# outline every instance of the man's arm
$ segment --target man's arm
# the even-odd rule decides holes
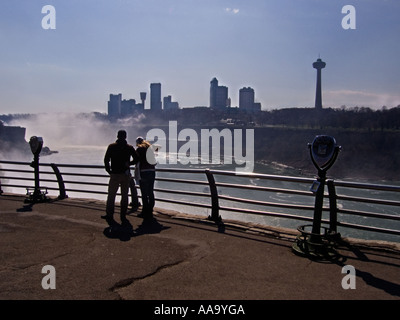
[[[110,154],[110,150],[108,149],[110,149],[108,146],[104,159],[105,170],[110,174],[111,173],[110,164],[111,157]]]
[[[134,160],[130,161],[130,165],[134,165],[138,163],[139,161],[139,157],[137,153],[133,147],[132,146],[131,155],[133,159]]]

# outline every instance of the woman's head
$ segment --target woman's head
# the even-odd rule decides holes
[[[148,141],[144,140],[144,138],[140,136],[138,138],[137,136],[136,142],[136,146],[141,147],[149,147],[150,145],[150,143]]]

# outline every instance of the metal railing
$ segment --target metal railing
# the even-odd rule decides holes
[[[241,173],[230,171],[203,169],[158,168],[155,187],[156,201],[205,209],[211,212],[209,218],[216,221],[220,220],[222,211],[226,215],[243,214],[247,216],[257,216],[296,221],[313,221],[314,200],[315,196],[309,189],[315,179],[309,178],[261,174]],[[328,224],[330,230],[336,231],[337,227],[348,228],[400,236],[400,203],[399,198],[400,186],[360,183],[335,180],[327,180],[328,192],[324,196],[323,212],[329,212],[329,219],[322,219],[322,224]],[[87,165],[40,163],[39,167],[41,187],[49,191],[55,191],[60,199],[67,198],[69,193],[82,193],[107,195],[108,177],[102,165]],[[34,172],[30,162],[0,161],[0,194],[7,188],[33,189]],[[367,196],[359,195],[363,190]],[[367,219],[371,221],[368,226]],[[383,222],[384,226],[378,226]]]

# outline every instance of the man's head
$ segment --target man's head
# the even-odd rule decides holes
[[[125,140],[127,138],[127,134],[125,130],[119,130],[117,136],[117,138],[121,140]]]

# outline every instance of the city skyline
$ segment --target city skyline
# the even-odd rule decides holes
[[[341,11],[349,3],[345,1],[291,0],[250,0],[245,2],[236,0],[204,1],[157,0],[75,1],[17,1],[5,0],[0,3],[0,38],[3,44],[0,62],[0,113],[68,112],[104,112],[107,99],[112,92],[139,100],[139,92],[148,91],[148,83],[163,83],[163,96],[171,95],[181,108],[209,105],[209,82],[214,76],[229,89],[232,107],[239,106],[239,90],[244,87],[253,87],[264,110],[292,107],[313,107],[315,102],[315,69],[311,66],[319,57],[328,64],[323,72],[322,92],[324,108],[346,106],[363,106],[378,109],[383,106],[392,107],[400,105],[400,45],[398,41],[400,2],[393,0],[382,1],[374,0],[351,2],[355,9],[355,29],[343,29],[342,21],[347,15]],[[41,20],[47,15],[41,11],[45,5],[55,6],[55,29],[43,29]],[[147,99],[150,106],[150,94]]]
[[[150,106],[146,108],[145,99],[146,101],[147,92],[140,92],[141,103],[137,103],[135,98],[130,97],[127,99],[122,99],[122,94],[110,93],[108,102],[107,103],[107,113],[110,118],[128,117],[144,111],[145,110],[159,111],[164,110],[174,110],[181,109],[178,101],[172,101],[172,96],[168,94],[162,94],[162,83],[150,83]],[[229,95],[229,88],[226,86],[220,86],[217,78],[215,76],[210,82],[209,104],[206,106],[195,105],[190,108],[194,108],[199,107],[222,111],[232,107],[251,112],[257,111],[261,111],[261,103],[255,101],[255,90],[250,87],[243,87],[238,92],[239,100],[239,106],[231,106],[231,99]]]

